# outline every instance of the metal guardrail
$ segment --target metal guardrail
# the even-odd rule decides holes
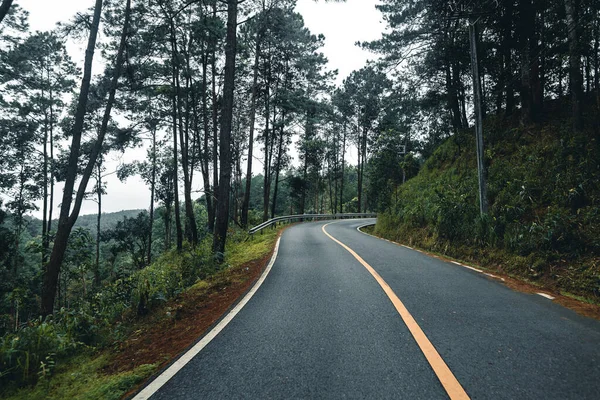
[[[339,213],[337,214],[305,214],[285,216],[277,217],[264,222],[261,224],[249,230],[249,234],[253,234],[275,224],[279,222],[289,222],[299,220],[308,220],[315,221],[313,220],[334,219],[361,218],[373,218],[378,215],[375,213]]]

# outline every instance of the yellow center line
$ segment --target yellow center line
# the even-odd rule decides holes
[[[375,279],[382,288],[395,307],[417,343],[442,385],[451,399],[469,399],[469,397],[461,385],[413,317],[398,297],[391,288],[379,274],[363,259],[354,251],[349,247],[329,234],[324,228],[332,223],[322,226],[322,231],[331,239],[345,249],[365,267]]]

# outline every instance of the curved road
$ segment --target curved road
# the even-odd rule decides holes
[[[278,257],[262,286],[235,318],[195,357],[153,395],[151,399],[244,398],[252,399],[333,398],[441,399],[470,397],[485,399],[597,399],[600,395],[600,322],[585,318],[538,295],[518,293],[482,274],[358,232],[356,228],[365,224],[366,220],[340,221],[299,224],[286,230],[281,239]],[[436,372],[422,349],[427,337],[450,374]],[[398,310],[399,303],[406,308],[426,338],[416,336]],[[451,392],[441,383],[456,380],[460,391]],[[372,267],[383,283],[378,282],[365,265]],[[390,300],[389,293],[400,299],[394,303]]]

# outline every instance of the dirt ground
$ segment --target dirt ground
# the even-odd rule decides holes
[[[132,334],[118,346],[110,364],[104,369],[109,374],[132,370],[139,365],[159,363],[157,371],[161,371],[171,361],[191,347],[248,291],[259,278],[272,256],[272,250],[268,255],[237,268],[221,273],[209,280],[207,286],[188,290],[148,316],[136,323]],[[127,392],[126,399],[138,389]]]

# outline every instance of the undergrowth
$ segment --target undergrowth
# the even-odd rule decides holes
[[[14,392],[6,398],[15,400],[24,399],[39,400],[46,399],[80,399],[84,400],[107,399],[119,399],[134,386],[151,375],[156,369],[157,365],[144,365],[130,371],[109,375],[103,374],[103,368],[108,364],[109,356],[105,354],[95,356],[88,354],[83,354],[72,358],[57,368],[53,376],[42,379],[33,387],[25,388]]]
[[[105,368],[111,361],[111,351],[133,333],[132,328],[151,320],[138,318],[168,306],[168,302],[188,290],[205,291],[225,281],[248,262],[262,258],[271,252],[279,231],[271,230],[251,238],[244,232],[231,230],[224,263],[216,265],[210,250],[210,236],[194,249],[187,244],[182,252],[172,250],[162,255],[149,266],[125,279],[118,279],[106,285],[76,311],[64,309],[45,319],[40,318],[30,322],[16,332],[6,334],[0,338],[0,397],[19,399],[117,399],[154,372],[162,360],[157,360],[155,364],[146,364],[124,372],[108,373]]]
[[[375,230],[378,235],[504,271],[561,291],[572,293],[596,302],[600,300],[600,150],[597,133],[590,129],[580,133],[573,133],[569,120],[555,120],[536,125],[525,126],[519,125],[507,126],[507,121],[499,117],[489,117],[485,124],[486,146],[485,156],[488,167],[489,214],[481,218],[479,211],[477,172],[474,148],[474,134],[470,131],[461,132],[450,138],[428,159],[418,176],[410,180],[393,194],[390,208],[379,216]]]

